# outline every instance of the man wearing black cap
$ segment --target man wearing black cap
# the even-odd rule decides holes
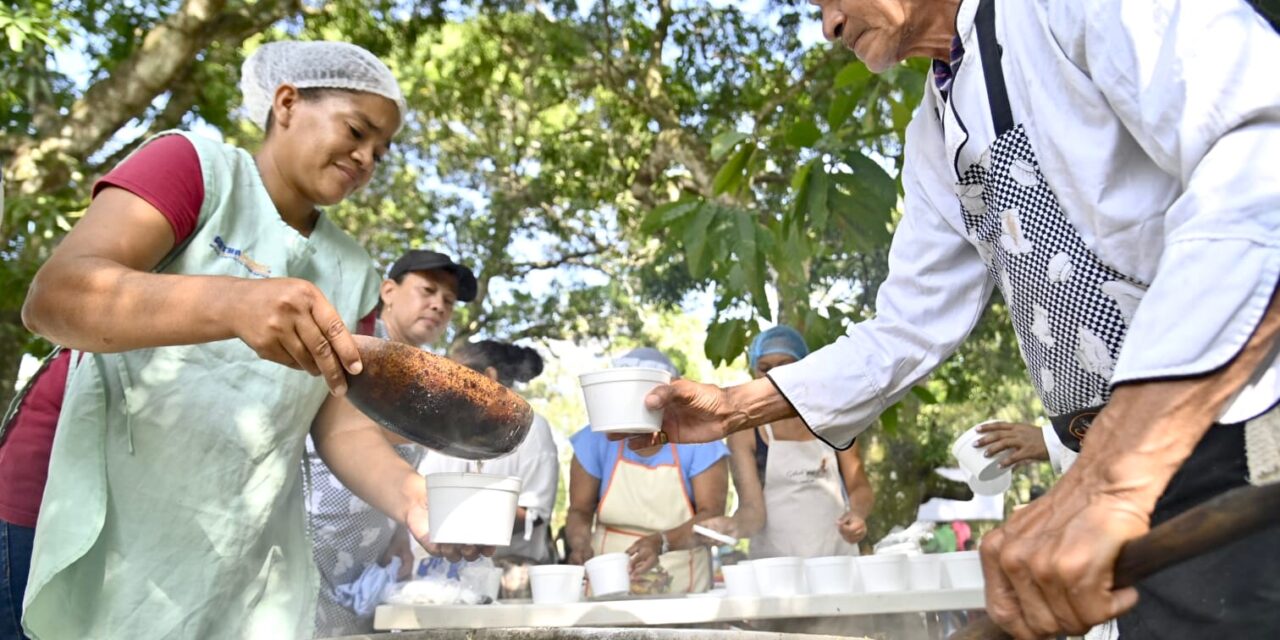
[[[315,452],[308,439],[308,462],[311,481],[307,504],[314,545],[314,558],[322,579],[316,613],[316,638],[372,632],[372,612],[368,605],[378,600],[367,597],[388,577],[373,566],[386,564],[393,556],[402,559],[398,578],[408,577],[413,558],[407,534],[377,510],[358,499],[340,483]],[[379,308],[362,322],[358,332],[423,348],[438,342],[448,328],[457,302],[470,302],[477,296],[477,282],[472,270],[441,253],[424,250],[410,250],[394,262],[381,286]],[[399,455],[416,468],[426,450],[390,432],[383,432]],[[434,549],[440,556],[461,553],[461,549]]]
[[[472,271],[466,266],[453,262],[449,255],[427,250],[410,250],[393,264],[381,286],[381,304],[373,335],[390,340],[424,347],[439,341],[451,321],[455,303],[473,301],[477,294],[477,281]]]

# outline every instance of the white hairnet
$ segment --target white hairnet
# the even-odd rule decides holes
[[[333,88],[360,91],[385,97],[396,103],[402,126],[406,113],[406,104],[396,80],[389,68],[369,51],[349,43],[329,41],[283,41],[264,44],[243,63],[240,83],[244,104],[252,121],[265,130],[276,90],[284,83],[300,88]]]

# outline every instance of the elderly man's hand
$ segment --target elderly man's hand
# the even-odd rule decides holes
[[[674,381],[669,385],[662,385],[652,390],[645,399],[646,408],[663,411],[662,432],[633,436],[611,436],[611,439],[628,439],[630,448],[639,449],[668,443],[703,443],[723,439],[733,431],[731,424],[735,416],[727,390],[718,386],[680,379]]]
[[[1080,635],[1096,624],[1114,618],[1135,605],[1139,596],[1133,587],[1113,591],[1113,569],[1122,544],[1148,532],[1150,505],[1136,503],[1119,490],[1105,486],[1096,470],[1074,467],[1047,495],[1015,513],[1007,524],[984,537],[980,549],[986,585],[987,611],[998,624],[1017,638],[1039,638],[1063,633]]]

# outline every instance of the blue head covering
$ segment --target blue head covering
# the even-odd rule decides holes
[[[777,354],[784,354],[792,356],[797,360],[803,359],[809,352],[806,342],[800,333],[790,326],[782,325],[777,325],[759,334],[753,339],[748,352],[749,366],[752,370],[756,370],[759,359],[766,355]]]
[[[657,349],[649,347],[638,347],[613,360],[612,366],[616,368],[621,367],[640,367],[664,370],[668,372],[673,376],[679,377],[680,373],[672,362],[667,356]]]

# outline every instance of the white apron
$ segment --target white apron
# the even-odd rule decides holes
[[[650,467],[625,459],[623,449],[624,443],[618,442],[619,455],[609,477],[608,487],[598,506],[592,548],[596,555],[625,551],[640,538],[662,530],[675,528],[693,517],[695,509],[686,489],[678,451],[674,444],[667,445],[672,449],[673,463]],[[670,593],[704,592],[710,588],[711,580],[709,552],[704,546],[690,550],[671,551],[660,556],[659,563],[672,577]]]
[[[858,545],[847,542],[840,535],[836,520],[848,510],[847,493],[841,479],[835,449],[818,439],[803,441],[779,441],[774,436],[771,425],[763,426],[768,448],[763,489],[766,512],[765,528],[750,540],[749,553],[751,559],[778,557],[817,557],[839,555],[858,555]]]

